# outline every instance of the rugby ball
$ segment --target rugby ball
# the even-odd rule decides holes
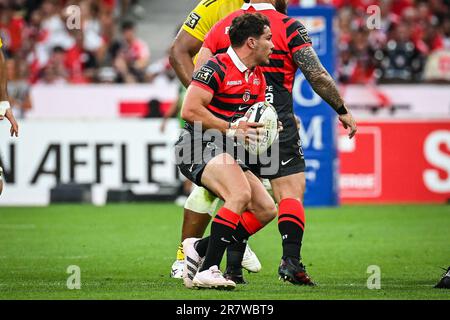
[[[255,122],[264,124],[263,128],[264,132],[263,134],[257,142],[248,142],[244,145],[249,153],[258,155],[264,153],[272,144],[276,140],[278,136],[278,115],[274,107],[270,103],[266,102],[260,102],[251,106],[247,111],[244,117],[246,117],[248,122]]]

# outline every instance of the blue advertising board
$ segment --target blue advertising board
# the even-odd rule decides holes
[[[304,202],[305,206],[335,206],[339,205],[338,182],[338,168],[336,134],[336,112],[314,92],[302,73],[298,71],[293,89],[294,107],[294,112],[300,117],[302,125],[300,131],[306,163],[306,189]],[[333,29],[333,19],[335,12],[334,7],[315,7],[311,8],[297,7],[289,7],[288,15],[297,19],[306,27],[312,40],[313,46],[325,68],[332,76],[335,71],[335,57]]]

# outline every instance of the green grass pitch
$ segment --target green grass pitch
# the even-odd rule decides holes
[[[45,208],[0,208],[0,299],[297,299],[450,299],[450,290],[432,288],[443,274],[441,268],[450,265],[450,207],[445,205],[359,206],[345,206],[335,209],[307,209],[307,228],[303,243],[303,257],[309,273],[318,284],[315,288],[295,286],[278,280],[277,269],[281,253],[281,243],[275,220],[249,241],[264,266],[260,274],[245,274],[249,284],[230,292],[210,290],[189,290],[184,288],[181,281],[168,277],[179,240],[182,218],[182,209],[170,204],[126,204],[101,207],[82,205],[55,205]],[[367,289],[367,267],[375,264],[381,269],[381,290]],[[69,290],[66,285],[69,276],[66,272],[69,265],[78,265],[81,271],[81,290]]]

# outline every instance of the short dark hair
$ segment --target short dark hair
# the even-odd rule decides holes
[[[233,19],[232,24],[229,30],[229,35],[232,47],[241,47],[249,37],[253,37],[258,38],[264,34],[264,30],[266,26],[270,27],[270,23],[268,18],[259,13],[246,13]]]
[[[127,20],[123,22],[121,26],[121,30],[124,31],[131,30],[129,29],[133,29],[135,28],[135,24],[134,22],[130,20]]]
[[[54,46],[52,50],[54,54],[55,53],[65,53],[65,51],[63,47],[61,46]]]

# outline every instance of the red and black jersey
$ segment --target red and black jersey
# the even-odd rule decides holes
[[[274,48],[269,65],[261,67],[267,82],[266,100],[276,108],[280,120],[283,124],[284,129],[280,134],[280,141],[289,140],[297,132],[296,127],[296,122],[294,117],[292,91],[297,66],[293,59],[294,53],[307,46],[311,46],[311,40],[305,27],[297,20],[280,13],[270,4],[264,3],[259,4],[246,4],[239,10],[231,14],[216,24],[210,31],[206,37],[203,46],[209,49],[215,54],[225,52],[230,45],[230,40],[228,34],[229,27],[234,18],[245,13],[259,12],[267,17],[271,24],[272,40]]]
[[[210,103],[207,107],[215,116],[230,122],[239,117],[243,116],[250,106],[254,104],[265,100],[266,81],[260,67],[256,66],[253,70],[249,70],[240,60],[234,50],[230,47],[226,53],[219,54],[212,58],[194,74],[191,84],[204,89],[212,93],[213,97]]]

